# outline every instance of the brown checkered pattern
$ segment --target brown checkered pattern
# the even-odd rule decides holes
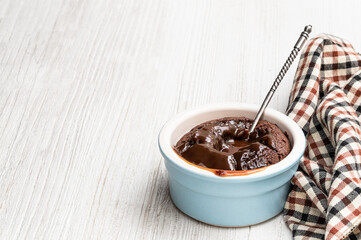
[[[307,139],[307,147],[304,155],[300,162],[300,167],[292,180],[292,188],[285,206],[284,217],[291,230],[295,239],[361,239],[359,226],[361,222],[361,108],[361,56],[357,54],[351,44],[339,38],[323,34],[309,41],[301,57],[294,81],[287,112],[290,117],[294,119],[303,130]]]

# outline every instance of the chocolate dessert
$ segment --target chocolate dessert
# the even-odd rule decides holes
[[[289,141],[285,134],[274,124],[264,120],[260,121],[253,132],[249,134],[248,130],[252,124],[252,120],[244,117],[229,117],[205,122],[198,125],[185,134],[177,143],[174,148],[176,152],[186,160],[198,166],[212,169],[229,170],[248,170],[260,168],[279,162],[288,155],[291,149]]]

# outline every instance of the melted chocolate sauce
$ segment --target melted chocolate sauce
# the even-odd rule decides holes
[[[233,119],[227,118],[206,122],[197,126],[179,140],[175,147],[175,151],[181,156],[189,162],[201,167],[213,169],[237,171],[238,170],[250,170],[265,167],[281,160],[284,156],[279,154],[276,148],[277,142],[274,133],[274,126],[283,134],[273,123],[272,128],[268,127],[269,122],[263,121],[267,123],[265,126],[256,128],[250,135],[248,129],[250,128],[252,121],[246,118],[237,118]],[[288,139],[283,135],[287,142],[289,147]]]

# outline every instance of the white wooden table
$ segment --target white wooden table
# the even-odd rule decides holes
[[[280,216],[262,224],[243,228],[219,228],[200,223],[184,215],[174,207],[168,194],[167,174],[157,147],[157,135],[163,123],[175,114],[190,107],[210,103],[229,101],[247,102],[260,104],[268,89],[305,25],[313,24],[313,34],[324,32],[340,36],[350,40],[356,48],[361,49],[361,31],[359,25],[360,2],[354,1],[337,2],[329,1],[258,1],[222,0],[216,1],[176,0],[141,0],[135,1],[103,0],[59,0],[49,1],[1,0],[0,9],[0,196],[0,239],[291,239],[291,233]],[[294,64],[280,86],[270,106],[285,111],[296,65]]]

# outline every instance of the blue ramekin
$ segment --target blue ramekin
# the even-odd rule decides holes
[[[214,225],[228,227],[245,226],[259,223],[275,216],[281,212],[286,200],[290,185],[290,180],[295,173],[305,149],[306,142],[304,134],[297,124],[283,113],[267,108],[262,118],[278,125],[280,129],[286,132],[292,145],[292,149],[289,155],[279,163],[269,166],[265,170],[248,175],[240,176],[220,177],[209,171],[198,168],[187,163],[174,152],[173,147],[181,137],[196,125],[206,121],[224,117],[237,117],[242,116],[252,118],[257,114],[258,106],[250,104],[232,103],[225,103],[202,106],[179,114],[165,124],[160,132],[158,141],[160,150],[164,158],[169,177],[170,194],[173,202],[181,211],[193,218],[206,223]]]

